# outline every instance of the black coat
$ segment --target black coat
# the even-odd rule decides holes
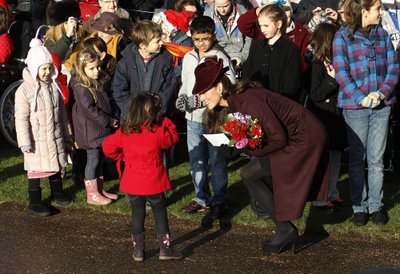
[[[253,40],[251,46],[249,55],[243,69],[243,78],[255,81],[261,82],[263,87],[271,91],[275,92],[292,99],[297,100],[301,89],[301,66],[299,49],[297,47],[294,43],[285,37],[281,37],[271,46],[266,39]]]
[[[311,79],[311,86],[309,95],[310,97],[311,103],[309,107],[312,112],[317,116],[326,127],[328,134],[330,149],[335,150],[343,150],[346,145],[346,126],[340,109],[337,105],[339,86],[335,79],[328,74],[324,64],[321,62],[315,62],[312,64]]]

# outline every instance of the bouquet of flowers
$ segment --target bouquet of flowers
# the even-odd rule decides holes
[[[228,146],[232,147],[234,146],[238,149],[242,149],[248,146],[250,149],[254,149],[262,147],[264,139],[263,140],[264,134],[261,125],[258,119],[254,119],[249,115],[237,112],[228,115],[228,120],[223,127],[228,134],[228,138],[230,139]]]

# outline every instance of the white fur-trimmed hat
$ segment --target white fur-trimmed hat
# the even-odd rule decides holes
[[[38,70],[41,65],[46,64],[52,64],[53,66],[54,75],[58,75],[58,71],[54,64],[51,54],[47,48],[43,46],[43,45],[42,41],[36,38],[32,39],[29,45],[30,46],[30,50],[28,52],[25,62],[26,63],[32,78],[36,80],[38,74]]]

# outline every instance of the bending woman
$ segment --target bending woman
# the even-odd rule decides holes
[[[228,106],[231,111],[249,115],[260,120],[266,137],[266,143],[262,148],[248,151],[255,158],[241,170],[242,180],[252,197],[256,199],[264,209],[271,213],[271,217],[276,226],[276,233],[272,241],[266,242],[263,248],[266,253],[279,253],[291,245],[293,247],[298,235],[298,230],[290,221],[301,218],[306,201],[314,200],[326,201],[329,186],[328,171],[329,153],[325,128],[315,116],[301,105],[289,99],[260,87],[256,87],[250,82],[240,82],[232,87],[228,78],[224,75],[223,63],[214,56],[198,66],[195,71],[196,83],[192,94],[201,94],[201,98],[207,106],[208,112],[208,125],[212,128],[217,128],[216,123],[223,123],[222,115],[226,113]],[[268,169],[268,157],[270,162],[272,178],[272,190],[260,180],[265,176]]]

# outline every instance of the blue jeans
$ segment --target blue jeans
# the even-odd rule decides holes
[[[347,126],[347,134],[350,151],[349,156],[349,171],[350,191],[354,213],[361,212],[372,213],[380,210],[382,206],[383,192],[383,160],[388,132],[388,123],[391,110],[391,106],[385,106],[381,108],[373,109],[342,110]],[[367,158],[368,168],[368,183],[366,184],[364,173],[365,171],[365,157]]]
[[[196,196],[193,200],[204,206],[224,203],[227,198],[227,158],[218,148],[213,146],[206,140],[202,134],[208,133],[202,123],[187,120],[187,140],[189,156],[190,170],[195,189]],[[214,196],[212,198],[208,181],[208,173],[211,169],[211,182],[213,189]]]

